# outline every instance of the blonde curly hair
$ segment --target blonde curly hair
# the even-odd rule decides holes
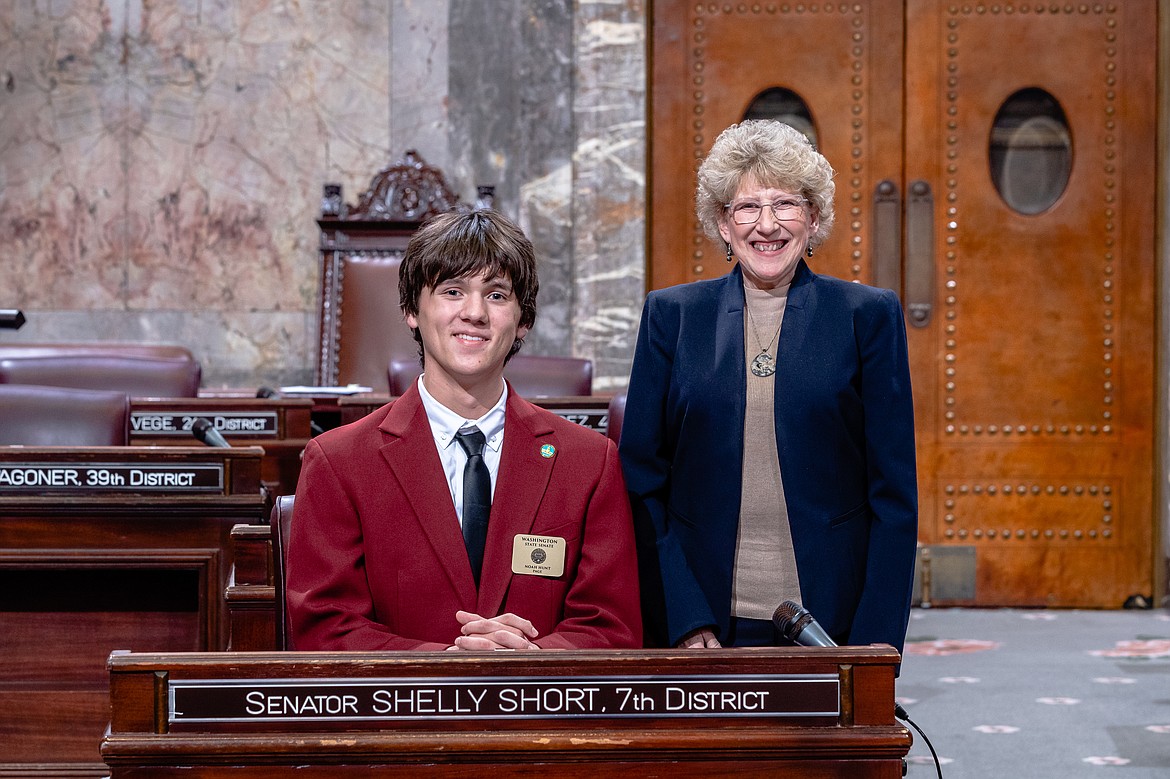
[[[810,239],[810,249],[819,246],[830,233],[835,219],[833,198],[835,193],[834,172],[826,158],[818,152],[801,132],[786,124],[772,120],[748,120],[729,127],[720,133],[699,169],[696,199],[696,213],[706,235],[724,249],[726,244],[719,232],[719,219],[737,192],[744,177],[749,175],[760,186],[784,189],[800,194],[810,202],[812,211],[819,219],[818,231]]]

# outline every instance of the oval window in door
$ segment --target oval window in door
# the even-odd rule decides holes
[[[1039,88],[1028,88],[1016,92],[1005,101],[997,113],[991,132],[989,158],[993,183],[1006,204],[1021,214],[1030,215],[1042,213],[1054,206],[1067,187],[1071,175],[1072,155],[1071,135],[1065,114],[1058,101],[1048,92]]]
[[[817,146],[816,133],[812,117],[807,105],[796,93],[784,88],[769,88],[755,97],[745,112],[743,120],[751,120],[772,119],[788,124],[805,135],[813,146]]]

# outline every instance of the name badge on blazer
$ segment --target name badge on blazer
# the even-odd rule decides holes
[[[518,534],[514,538],[512,561],[512,573],[552,577],[558,577],[563,574],[567,543],[563,538],[548,536]]]

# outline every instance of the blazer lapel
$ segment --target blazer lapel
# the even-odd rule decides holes
[[[803,353],[807,332],[809,309],[815,276],[802,259],[799,263],[788,293],[777,351],[777,364],[782,367],[787,359],[791,360],[794,355]]]
[[[806,375],[801,365],[805,361],[818,355],[818,350],[805,346],[809,336],[809,324],[814,302],[812,297],[815,275],[801,259],[788,294],[777,350],[777,371],[775,379],[774,415],[778,452],[782,461],[781,473],[785,473],[783,465],[785,454],[790,451],[786,422],[794,399],[805,391],[801,377]]]
[[[723,286],[717,301],[718,308],[715,314],[715,376],[718,380],[717,385],[722,396],[721,401],[727,404],[727,420],[743,420],[746,410],[746,364],[744,354],[744,298],[742,273],[738,262],[729,274],[721,278]],[[723,452],[734,456],[734,460],[724,459],[725,464],[739,474],[743,447],[743,424],[727,425],[725,437],[721,441]],[[738,476],[735,478],[735,491],[739,492]],[[714,461],[719,462],[720,458],[716,456]]]
[[[510,384],[506,409],[504,441],[491,511],[478,599],[478,613],[486,617],[496,616],[500,612],[513,576],[511,563],[513,544],[516,535],[530,533],[549,482],[556,456],[555,450],[542,452],[543,445],[555,443],[552,428],[540,419],[530,404],[517,396]]]
[[[381,453],[402,489],[415,519],[422,527],[432,547],[434,556],[462,601],[467,604],[476,603],[476,588],[461,531],[426,413],[416,386],[412,387],[393,403],[380,428],[389,438],[381,449]]]
[[[744,357],[744,299],[742,273],[738,263],[730,273],[722,278],[723,286],[718,298],[716,317],[716,349],[715,360],[718,372],[725,375],[742,376],[746,369]]]

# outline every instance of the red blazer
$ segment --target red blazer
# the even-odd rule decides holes
[[[602,435],[565,420],[520,398],[509,386],[502,452],[490,517],[480,588],[477,592],[449,488],[417,387],[361,420],[312,438],[305,451],[288,548],[285,597],[297,650],[440,650],[452,645],[461,630],[454,613],[460,609],[491,617],[510,611],[531,621],[540,633],[534,642],[544,648],[641,647],[642,637],[636,558],[629,504],[615,445]],[[553,536],[567,540],[564,573],[557,578],[512,573],[513,538],[518,534]]]

